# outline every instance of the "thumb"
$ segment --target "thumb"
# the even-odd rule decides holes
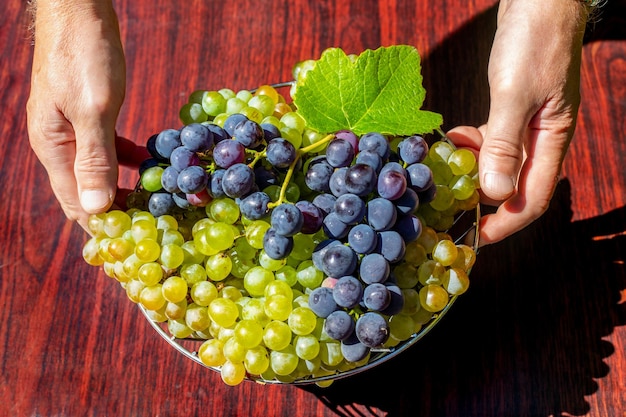
[[[110,208],[114,200],[117,186],[118,166],[115,148],[115,133],[113,125],[109,128],[100,123],[95,123],[91,125],[75,126],[76,144],[76,155],[74,168],[80,201],[83,210],[90,214],[104,212]]]
[[[510,101],[503,103],[493,101],[486,127],[484,139],[480,152],[479,159],[480,184],[482,192],[491,200],[503,201],[510,197],[515,191],[519,171],[523,161],[523,148],[530,116],[520,110],[519,102]]]

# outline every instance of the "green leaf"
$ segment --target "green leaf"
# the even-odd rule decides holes
[[[443,121],[442,116],[437,113],[421,110],[426,92],[422,85],[420,55],[414,47],[406,45],[396,45],[372,50],[366,50],[355,59],[347,55],[339,48],[330,48],[325,51],[315,65],[296,86],[294,100],[298,112],[306,121],[308,126],[320,132],[333,132],[344,129],[349,129],[360,135],[371,132],[402,136],[429,133],[440,127]]]

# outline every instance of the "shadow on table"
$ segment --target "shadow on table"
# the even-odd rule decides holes
[[[328,388],[306,387],[340,416],[384,415],[389,416],[418,415],[439,416],[514,416],[583,415],[591,410],[585,398],[598,390],[595,380],[611,372],[604,360],[614,353],[614,346],[603,339],[617,326],[626,325],[626,303],[620,301],[620,290],[626,289],[626,272],[624,268],[626,207],[586,221],[571,222],[570,183],[565,179],[558,186],[550,208],[543,217],[523,231],[498,244],[481,249],[479,260],[472,273],[472,285],[438,326],[409,350],[370,371],[337,381]],[[423,61],[424,83],[427,91],[451,91],[448,96],[430,96],[427,107],[434,111],[457,116],[451,123],[479,125],[488,110],[486,71],[490,44],[495,28],[495,8],[491,8],[455,33]],[[614,14],[624,8],[625,1],[616,1],[603,13],[603,19],[587,38],[588,42],[605,39],[626,39],[624,14]],[[473,56],[473,62],[458,68],[449,68],[457,56]],[[446,76],[430,76],[439,68],[446,68]],[[475,95],[465,97],[457,95],[457,91],[476,91]]]

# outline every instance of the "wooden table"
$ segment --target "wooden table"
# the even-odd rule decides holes
[[[578,126],[552,206],[539,221],[506,241],[481,250],[469,290],[432,332],[408,351],[372,371],[336,382],[329,388],[264,385],[247,382],[233,388],[223,384],[218,375],[183,357],[160,338],[115,282],[81,259],[81,248],[87,237],[79,227],[66,221],[49,187],[45,172],[28,146],[25,116],[32,50],[27,39],[25,1],[6,0],[0,24],[1,167],[0,236],[0,415],[5,416],[462,416],[575,416],[622,417],[626,415],[626,172],[626,9],[624,0],[610,0],[602,19],[588,35],[583,58],[581,111]],[[299,60],[318,57],[324,48],[337,45],[350,53],[392,44],[413,44],[422,54],[428,109],[444,114],[446,129],[461,124],[477,125],[485,121],[488,107],[486,65],[495,25],[495,0],[386,1],[367,0],[348,2],[291,0],[169,1],[116,0],[128,64],[128,90],[117,128],[120,134],[143,143],[151,133],[178,125],[178,108],[194,89],[251,88],[264,83],[291,80],[291,66]],[[122,171],[127,185],[135,181],[134,172]]]

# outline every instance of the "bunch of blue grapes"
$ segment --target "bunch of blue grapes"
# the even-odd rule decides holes
[[[414,241],[420,236],[422,229],[421,221],[415,214],[420,204],[432,201],[437,192],[432,171],[424,162],[430,147],[422,135],[400,138],[396,151],[392,152],[388,138],[379,133],[368,133],[359,138],[350,131],[337,132],[323,156],[316,156],[309,161],[305,176],[306,185],[318,193],[312,202],[325,213],[322,226],[327,238],[317,246],[312,256],[315,266],[331,278],[330,284],[314,289],[309,296],[309,305],[318,316],[324,318],[324,328],[329,337],[342,341],[342,352],[348,361],[358,361],[365,357],[371,349],[382,346],[389,336],[389,325],[385,317],[399,313],[403,307],[402,292],[391,276],[392,267],[404,258],[407,243]],[[359,314],[349,314],[357,308]]]

